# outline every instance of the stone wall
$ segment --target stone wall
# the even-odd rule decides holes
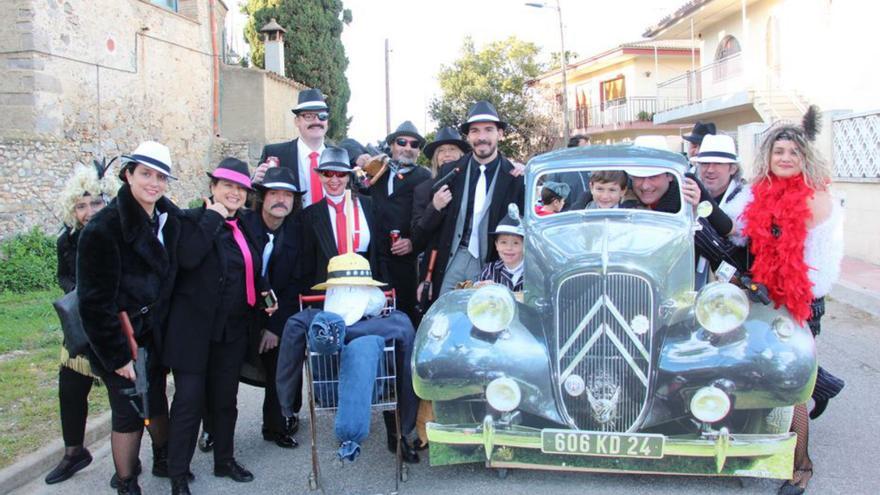
[[[210,15],[212,4],[219,40],[227,7],[218,0],[186,0],[187,15],[174,13],[143,0],[0,0],[0,66],[0,160],[5,179],[0,195],[0,236],[4,237],[36,224],[48,231],[56,229],[58,221],[46,213],[54,201],[54,192],[60,188],[75,164],[132,151],[142,140],[154,139],[170,147],[178,181],[171,184],[170,197],[186,201],[202,189],[205,170],[215,163],[213,64]]]

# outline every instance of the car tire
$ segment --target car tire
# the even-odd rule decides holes
[[[767,432],[765,433],[776,434],[786,433],[790,431],[792,421],[794,412],[794,406],[788,406],[786,407],[779,407],[771,409],[765,417],[764,422]]]
[[[486,410],[487,406],[483,401],[457,400],[451,401],[433,401],[435,421],[441,424],[471,424],[481,422]]]

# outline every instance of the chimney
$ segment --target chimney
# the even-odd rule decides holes
[[[283,77],[285,76],[284,53],[284,34],[286,30],[278,24],[275,18],[271,18],[269,23],[261,28],[259,32],[264,33],[264,66],[266,70],[274,72]]]

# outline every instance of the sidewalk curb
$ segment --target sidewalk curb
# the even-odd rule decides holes
[[[64,444],[62,438],[56,438],[47,445],[13,463],[0,471],[0,487],[2,487],[2,493],[9,493],[47,473],[61,460],[64,454]],[[107,410],[96,418],[88,421],[84,439],[84,446],[90,447],[108,438],[111,431],[111,411]]]
[[[836,300],[871,314],[880,318],[880,296],[877,292],[864,289],[853,283],[842,280],[834,284],[830,295]]]

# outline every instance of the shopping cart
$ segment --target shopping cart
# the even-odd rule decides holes
[[[306,374],[309,393],[309,406],[312,470],[308,480],[310,490],[321,489],[321,481],[317,439],[317,411],[335,411],[338,406],[338,376],[340,361],[340,353],[322,354],[310,350],[307,345],[306,350]],[[371,403],[371,408],[376,411],[394,411],[397,439],[401,437],[399,412],[397,406],[397,396],[396,349],[393,341],[386,342],[380,362]],[[408,468],[402,461],[401,445],[398,440],[396,453],[395,493],[399,490],[399,482],[408,480]],[[323,303],[325,295],[304,296],[300,295],[300,311],[310,305]],[[396,297],[395,290],[385,291],[386,305],[383,309],[384,315],[396,308]]]

